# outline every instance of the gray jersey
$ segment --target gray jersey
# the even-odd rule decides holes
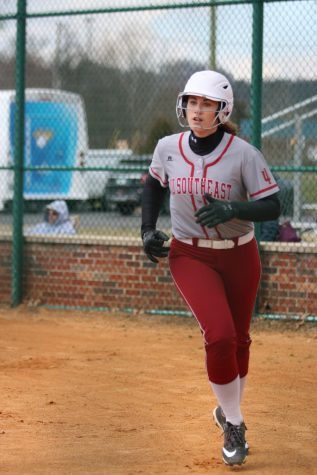
[[[216,199],[230,201],[244,201],[261,199],[277,192],[279,188],[261,152],[245,141],[231,134],[225,133],[220,143],[212,153],[202,156],[196,154],[190,149],[189,142],[190,131],[184,133],[171,135],[160,140],[157,144],[149,171],[152,177],[158,180],[164,188],[169,186],[170,192],[170,206],[172,229],[172,235],[179,239],[186,238],[219,238],[223,239],[241,236],[252,230],[254,226],[252,222],[234,219],[210,229],[196,223],[195,212],[204,205],[203,195],[207,193]]]

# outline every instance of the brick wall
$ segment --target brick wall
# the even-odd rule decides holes
[[[2,238],[2,240],[0,236],[0,303],[9,304],[11,297],[11,250],[12,248],[11,239],[7,238]]]
[[[144,256],[138,239],[126,241],[122,239],[72,237],[48,237],[44,243],[40,238],[29,237],[25,244],[24,261],[24,301],[37,301],[43,304],[87,307],[124,308],[155,310],[188,310],[176,290],[170,276],[167,260],[162,261],[157,267]],[[261,246],[262,264],[263,268],[261,286],[259,294],[259,311],[263,313],[310,314],[317,315],[317,245],[309,244],[304,246],[300,243],[289,244],[279,243],[268,243]],[[11,276],[10,263],[11,241],[0,239],[0,303],[10,303],[10,282]]]
[[[137,240],[134,244],[106,242],[102,239],[98,239],[91,243],[70,243],[64,240],[60,242],[30,242],[26,245],[25,264],[26,269],[24,294],[26,299],[33,299],[50,304],[61,305],[77,305],[87,307],[132,308],[145,309],[146,305],[152,308],[168,308],[177,309],[183,306],[182,302],[172,287],[171,280],[166,263],[153,270],[154,266],[144,255]]]
[[[266,313],[297,314],[304,315],[308,314],[317,315],[317,244],[306,244],[304,247],[302,243],[269,243],[262,246],[261,258],[262,262],[262,272],[261,287],[259,295],[259,312]]]

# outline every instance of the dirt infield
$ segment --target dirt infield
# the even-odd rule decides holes
[[[196,323],[191,318],[135,316],[94,313],[49,311],[45,309],[22,307],[16,310],[0,308],[0,367],[1,398],[0,417],[0,474],[56,475],[95,474],[101,475],[168,474],[173,475],[242,473],[267,475],[317,475],[316,438],[317,408],[316,360],[317,326],[269,323],[254,321],[251,367],[243,408],[248,429],[247,436],[251,449],[244,467],[231,469],[223,465],[220,458],[222,434],[212,423],[210,414],[215,402],[206,378],[202,340]]]

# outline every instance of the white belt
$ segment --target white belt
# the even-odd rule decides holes
[[[208,239],[197,239],[193,238],[183,239],[176,239],[182,242],[188,244],[199,247],[217,249],[225,249],[234,248],[235,246],[239,246],[245,244],[249,242],[253,239],[254,235],[254,230],[248,233],[237,238],[231,239],[216,240]]]

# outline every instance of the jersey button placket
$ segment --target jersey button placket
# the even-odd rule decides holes
[[[199,158],[197,166],[195,168],[195,176],[202,178],[203,174],[203,160]],[[203,202],[202,197],[203,196],[199,195],[197,197],[197,202],[198,204],[202,204]]]

